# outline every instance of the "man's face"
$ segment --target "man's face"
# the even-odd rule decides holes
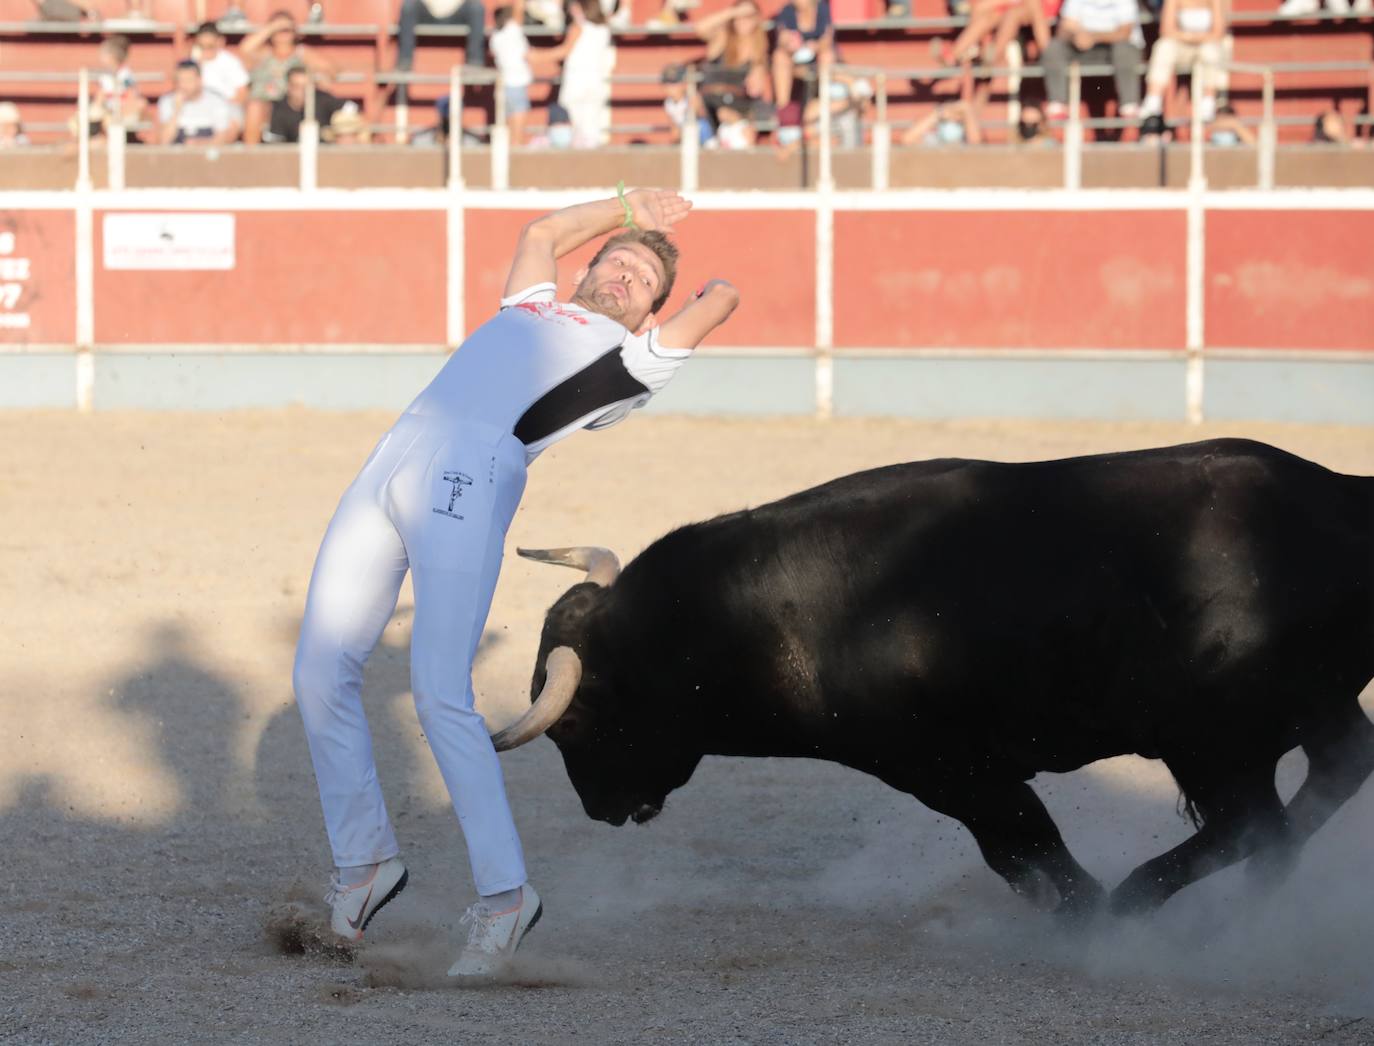
[[[613,249],[593,268],[588,271],[576,290],[574,301],[619,323],[632,332],[641,333],[652,316],[653,303],[660,293],[665,277],[662,264],[651,249],[639,243],[625,243]]]
[[[287,79],[286,97],[289,107],[298,110],[304,110],[305,104],[307,81],[307,75],[302,71],[290,73]]]
[[[195,70],[182,68],[176,71],[176,90],[183,97],[189,99],[197,97],[201,88],[201,75]]]
[[[215,33],[203,32],[196,37],[196,43],[203,60],[214,58],[219,52],[223,39]]]

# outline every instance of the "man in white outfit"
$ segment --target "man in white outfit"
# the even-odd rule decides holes
[[[500,569],[505,534],[524,489],[527,466],[544,448],[581,428],[599,429],[622,420],[664,386],[702,338],[727,319],[739,301],[733,286],[713,279],[671,319],[655,323],[675,279],[677,249],[663,232],[687,216],[691,204],[672,191],[638,190],[611,199],[565,208],[530,223],[522,231],[499,313],[471,335],[377,445],[336,510],[323,541],[311,580],[293,674],[337,871],[328,896],[333,931],[356,941],[376,912],[404,888],[408,877],[379,787],[361,697],[363,666],[392,614],[405,573],[412,570],[415,605],[411,650],[412,688],[418,714],[463,830],[479,900],[464,917],[471,934],[450,975],[481,976],[498,972],[542,911],[527,878],[520,841],[506,798],[500,765],[482,716],[475,710],[470,671]],[[605,242],[578,280],[572,302],[556,301],[556,259],[623,225],[630,228]]]

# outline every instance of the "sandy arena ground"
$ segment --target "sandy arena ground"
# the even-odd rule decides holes
[[[1247,900],[1235,868],[1185,891],[1151,920],[1106,924],[1085,937],[1063,937],[985,868],[964,829],[862,774],[810,761],[708,759],[651,825],[616,829],[584,817],[553,744],[542,740],[504,757],[510,792],[546,911],[508,984],[461,990],[443,982],[470,883],[462,843],[406,693],[407,596],[370,668],[367,699],[382,777],[412,873],[411,888],[376,919],[354,964],[280,954],[263,931],[273,907],[294,898],[317,902],[328,872],[327,847],[289,678],[294,634],[315,550],[335,502],[390,417],[285,411],[215,415],[0,413],[0,703],[4,747],[0,755],[0,1041],[22,1043],[652,1043],[1349,1043],[1374,1041],[1374,786],[1365,790],[1314,839],[1296,876],[1265,905]],[[862,467],[941,455],[1031,459],[1245,433],[1343,470],[1374,474],[1374,430],[1267,426],[741,421],[641,418],[599,437],[575,437],[538,462],[511,538],[522,545],[609,544],[627,558],[675,524],[766,500]],[[1036,781],[1079,859],[1108,882],[1187,835],[1171,782],[1158,765],[1129,757]],[[509,558],[476,675],[484,709],[499,726],[525,699],[542,613],[574,576]],[[1301,778],[1301,756],[1290,756],[1285,789]]]

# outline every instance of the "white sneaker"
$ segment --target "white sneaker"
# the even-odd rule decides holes
[[[361,940],[365,929],[375,914],[402,891],[408,882],[408,872],[399,858],[394,857],[377,865],[370,880],[351,886],[343,886],[336,875],[331,879],[330,888],[323,898],[331,907],[331,928],[338,936],[351,941]]]
[[[524,935],[536,924],[542,913],[542,905],[536,891],[527,883],[522,888],[520,904],[506,911],[493,913],[482,901],[472,905],[460,921],[470,925],[468,940],[459,958],[448,971],[450,977],[487,977],[500,972],[509,962]]]
[[[1306,15],[1315,14],[1320,8],[1320,0],[1283,0],[1278,10],[1278,14],[1288,16]]]
[[[1329,10],[1334,13],[1345,14],[1350,13],[1351,7],[1350,0],[1326,0],[1326,4]]]

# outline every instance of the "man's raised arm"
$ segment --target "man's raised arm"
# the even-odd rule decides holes
[[[716,279],[708,282],[697,296],[658,328],[658,342],[663,348],[680,349],[693,349],[713,330],[727,320],[739,303],[740,296],[736,288],[727,281]]]
[[[614,231],[626,224],[626,211],[619,198],[610,198],[562,209],[530,222],[522,231],[503,294],[510,296],[536,284],[556,281],[556,261],[591,240]],[[637,189],[625,194],[625,202],[630,208],[630,216],[638,227],[645,230],[665,230],[687,216],[692,204],[673,190]]]

